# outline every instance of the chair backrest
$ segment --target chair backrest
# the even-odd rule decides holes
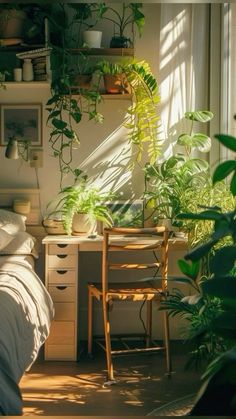
[[[129,270],[134,269],[143,270],[151,268],[159,269],[158,274],[158,278],[161,278],[161,287],[164,292],[167,290],[168,258],[168,242],[169,232],[163,225],[158,227],[146,228],[121,228],[117,227],[109,228],[105,228],[103,232],[103,244],[102,267],[102,278],[103,292],[106,293],[108,285],[108,274],[110,270]],[[126,261],[122,263],[112,263],[111,253],[114,255],[114,251],[122,251],[126,252]],[[138,262],[126,262],[130,252],[138,252]],[[142,261],[146,252],[152,252],[154,261],[151,263]],[[157,258],[156,251],[160,252],[160,256]]]

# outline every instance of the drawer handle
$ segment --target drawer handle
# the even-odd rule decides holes
[[[68,244],[58,244],[56,245],[60,248],[64,248],[68,246]]]
[[[58,255],[57,256],[57,257],[62,259],[67,257],[69,255],[65,254],[60,254]]]
[[[57,286],[56,288],[59,290],[64,290],[68,287],[66,286]]]
[[[57,270],[57,273],[62,275],[66,273],[68,271],[66,270]]]

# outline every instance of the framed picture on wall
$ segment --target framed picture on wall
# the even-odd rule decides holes
[[[18,139],[18,140],[29,141],[31,147],[37,146],[42,146],[42,104],[2,104],[0,107],[0,146],[6,146],[10,138],[14,137]]]

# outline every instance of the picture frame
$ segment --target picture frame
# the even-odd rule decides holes
[[[21,141],[25,141],[30,143],[30,147],[38,147],[42,146],[42,103],[36,103],[32,104],[0,104],[0,145],[5,147],[8,143],[10,138],[14,137]]]
[[[122,200],[112,201],[107,204],[111,212],[114,224],[114,227],[135,227],[139,228],[143,227],[144,223],[144,204],[143,200],[139,199],[132,200]]]

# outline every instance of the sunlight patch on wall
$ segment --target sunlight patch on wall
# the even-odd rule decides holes
[[[107,190],[120,191],[126,185],[129,189],[132,175],[132,172],[129,167],[132,159],[132,153],[130,144],[127,138],[127,129],[120,125],[117,129],[112,132],[80,165],[81,170],[88,174],[90,181],[98,186],[101,186],[103,190]]]

